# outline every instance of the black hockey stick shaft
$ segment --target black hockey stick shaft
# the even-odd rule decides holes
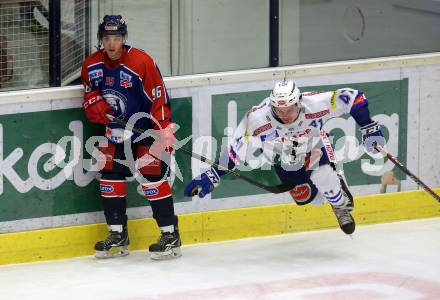
[[[243,180],[251,184],[269,192],[277,194],[286,192],[292,189],[294,187],[290,184],[286,183],[282,183],[278,185],[272,186],[266,185],[254,180],[239,173],[234,170],[230,170],[222,166],[215,162],[210,160],[205,157],[193,152],[192,152],[185,148],[182,147],[176,150],[182,150],[186,154],[192,157],[197,159],[225,172]],[[198,190],[194,189],[191,193],[191,197],[197,194]]]
[[[374,148],[378,151],[382,153],[384,155],[395,165],[405,173],[409,176],[426,191],[434,198],[438,201],[440,202],[440,196],[438,195],[429,187],[415,175],[410,171],[392,155],[380,145],[376,143],[374,143]]]
[[[245,176],[241,174],[234,170],[230,170],[207,158],[182,147],[175,150],[179,150],[193,158],[195,158],[225,172],[243,180],[251,184],[271,193],[277,194],[287,192],[293,188],[293,184],[289,183],[282,183],[278,185],[272,186],[263,184],[251,178]],[[128,128],[130,130],[139,134],[143,134],[146,132],[143,130],[135,127],[120,119],[109,114],[105,114],[110,120]],[[191,194],[192,197],[199,191],[195,190]],[[151,134],[150,135],[156,138],[158,137]],[[156,159],[159,159],[154,156],[150,154],[152,156]]]

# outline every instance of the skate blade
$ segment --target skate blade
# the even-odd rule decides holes
[[[181,249],[180,251],[180,247],[176,247],[178,248],[173,248],[167,251],[161,252],[150,252],[150,255],[151,259],[156,260],[167,260],[177,258],[181,256],[182,256]]]
[[[124,246],[120,247],[116,247],[111,249],[107,251],[96,251],[95,253],[95,257],[98,259],[107,259],[112,258],[121,257],[129,255],[129,252],[127,246]]]

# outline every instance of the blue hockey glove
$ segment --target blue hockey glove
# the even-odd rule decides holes
[[[191,197],[197,195],[197,193],[200,198],[204,198],[208,194],[212,192],[214,188],[218,186],[220,182],[220,177],[217,171],[213,168],[210,169],[191,180],[191,182],[187,184],[184,190],[184,197]]]
[[[362,138],[364,146],[368,152],[375,154],[379,152],[374,148],[374,144],[376,143],[383,147],[385,143],[385,141],[383,135],[381,131],[381,128],[377,121],[375,121],[360,128],[362,134]]]

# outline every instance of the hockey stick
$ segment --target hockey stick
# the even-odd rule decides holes
[[[263,184],[251,178],[245,176],[241,174],[234,170],[230,170],[214,162],[203,156],[193,152],[185,148],[181,147],[175,150],[180,150],[187,155],[193,158],[195,158],[212,166],[216,168],[220,169],[224,171],[228,174],[230,174],[247,182],[262,189],[271,193],[277,194],[287,192],[293,188],[293,184],[289,183],[282,183],[278,185],[272,186]],[[130,130],[139,134],[143,134],[147,132],[146,131],[132,126],[123,120],[120,119],[109,114],[105,114],[110,120],[130,129]],[[197,190],[193,190],[191,196],[197,195]],[[155,135],[148,133],[151,137],[158,138]],[[158,158],[150,154],[153,158],[158,159]]]
[[[426,191],[434,198],[438,201],[440,202],[440,196],[436,194],[436,193],[417,177],[411,172],[408,169],[386,150],[380,145],[375,142],[373,146],[376,150],[380,152],[384,155],[395,165],[405,173],[409,176]]]

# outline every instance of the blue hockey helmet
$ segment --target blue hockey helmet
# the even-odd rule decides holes
[[[122,17],[121,15],[105,15],[102,21],[99,25],[98,32],[98,40],[101,40],[103,38],[104,34],[110,34],[121,35],[126,38],[127,32],[127,25],[125,21]]]

